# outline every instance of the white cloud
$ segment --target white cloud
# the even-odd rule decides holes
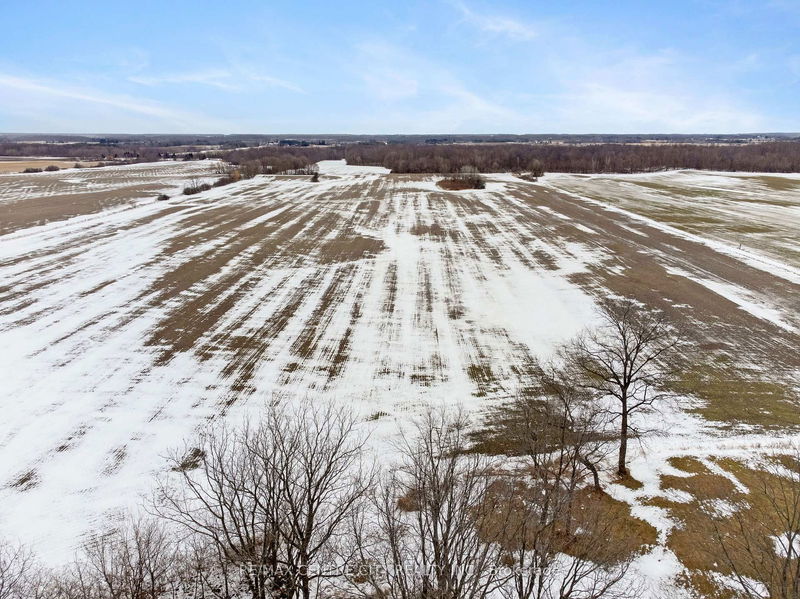
[[[279,78],[264,74],[243,65],[237,65],[237,70],[245,77],[252,81],[264,83],[272,87],[277,87],[302,94],[307,93],[301,87],[291,82]]]
[[[357,57],[354,63],[354,72],[361,78],[368,96],[382,104],[379,113],[358,115],[358,129],[376,131],[433,132],[495,130],[500,123],[513,123],[519,118],[513,111],[472,89],[456,77],[452,70],[404,48],[383,42],[362,44],[357,47]]]
[[[193,84],[204,85],[228,91],[242,91],[248,83],[262,83],[272,87],[276,87],[299,93],[306,93],[298,86],[285,80],[262,73],[245,65],[238,64],[226,69],[218,68],[180,73],[153,75],[136,75],[128,77],[129,81],[147,86],[156,86],[166,84]]]
[[[543,111],[552,115],[558,130],[588,132],[648,132],[653,133],[744,132],[761,130],[766,123],[762,113],[745,103],[740,96],[731,94],[727,85],[714,79],[713,74],[698,76],[708,67],[700,61],[668,49],[652,53],[638,53],[632,50],[588,51],[582,48],[576,51],[563,51],[559,57],[550,56],[549,69],[555,79],[556,97]]]
[[[352,72],[363,84],[366,103],[371,109],[352,116],[348,129],[358,132],[401,132],[418,133],[495,131],[499,128],[507,128],[520,121],[518,115],[486,94],[472,88],[458,77],[454,71],[409,49],[383,42],[358,44],[355,58],[350,64]]]
[[[530,23],[503,15],[477,12],[462,2],[455,2],[451,3],[461,12],[463,19],[485,33],[504,36],[516,41],[528,41],[540,36],[539,28]]]
[[[419,85],[416,79],[397,71],[390,69],[381,70],[383,69],[376,68],[363,73],[363,78],[368,87],[376,97],[384,101],[392,102],[413,97],[417,95],[419,89]]]
[[[5,90],[0,96],[0,107],[9,112],[25,112],[31,104],[37,104],[41,110],[46,110],[50,113],[65,114],[69,108],[82,115],[81,125],[91,113],[86,106],[104,107],[120,117],[118,122],[126,122],[122,115],[140,115],[146,117],[164,131],[196,131],[200,128],[224,130],[228,127],[227,123],[198,114],[174,108],[148,99],[108,93],[93,89],[78,88],[61,82],[39,80],[0,73],[0,89]],[[72,106],[66,106],[64,101],[73,101]],[[70,123],[67,128],[72,129],[76,124]],[[95,131],[100,129],[91,127]]]
[[[137,75],[129,77],[128,80],[146,86],[155,86],[165,84],[178,84],[189,83],[206,85],[225,90],[236,90],[238,87],[230,82],[232,76],[230,72],[219,69],[213,69],[213,70],[190,72],[180,74],[162,75],[155,76]]]

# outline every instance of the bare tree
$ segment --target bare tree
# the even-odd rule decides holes
[[[365,438],[356,432],[354,416],[344,409],[305,401],[293,411],[273,404],[260,422],[234,429],[224,426],[214,428],[203,436],[197,448],[186,447],[169,458],[181,482],[162,481],[154,504],[157,513],[209,541],[218,553],[221,568],[238,567],[253,599],[263,599],[279,591],[283,597],[310,597],[314,585],[330,574],[323,566],[337,554],[352,516],[373,481],[374,474],[361,462]],[[197,467],[186,461],[187,454],[197,462]]]
[[[23,545],[2,541],[0,545],[0,599],[21,599],[25,597],[30,582],[29,575],[35,564],[33,553]]]
[[[232,595],[236,581],[230,574],[232,568],[242,568],[243,577],[253,599],[262,599],[268,595],[274,581],[267,579],[266,570],[276,566],[278,558],[278,542],[276,524],[278,513],[276,482],[270,478],[274,473],[255,460],[248,450],[253,438],[263,432],[246,421],[239,430],[223,424],[205,432],[195,445],[186,444],[183,449],[172,453],[168,458],[178,481],[164,476],[159,482],[153,509],[160,517],[180,525],[198,538],[204,538],[213,547],[217,570],[222,574],[222,596]],[[243,568],[250,563],[254,568]]]
[[[785,464],[769,463],[756,476],[744,504],[735,511],[729,522],[725,523],[716,518],[711,519],[714,529],[715,557],[732,573],[738,585],[737,592],[748,599],[795,599],[800,596],[800,448],[796,448]]]
[[[233,570],[237,567],[232,564],[221,555],[220,548],[202,535],[191,535],[183,539],[183,561],[181,565],[181,586],[185,595],[194,599],[230,599],[232,588],[231,582],[236,580]]]
[[[417,425],[414,438],[404,436],[399,446],[401,463],[397,471],[388,475],[374,496],[375,521],[371,527],[360,520],[357,528],[361,563],[366,566],[362,573],[368,596],[397,599],[468,599],[485,597],[502,583],[502,549],[495,541],[499,539],[496,515],[503,498],[489,492],[492,481],[498,478],[491,461],[481,455],[465,453],[467,418],[460,412],[452,414],[431,410]]]
[[[503,596],[518,599],[593,599],[624,596],[618,584],[626,573],[634,554],[629,546],[608,542],[609,536],[624,516],[620,507],[606,501],[600,486],[596,465],[609,451],[602,432],[608,416],[593,403],[588,392],[571,381],[566,371],[551,364],[536,368],[534,385],[529,393],[520,394],[515,401],[519,424],[510,431],[518,447],[523,448],[525,458],[516,477],[495,483],[491,490],[506,501],[501,502],[503,545],[513,566],[512,579],[500,589]],[[593,491],[586,487],[587,473],[591,474]]]
[[[500,486],[495,491],[505,499],[503,504],[506,539],[502,542],[508,553],[508,562],[511,566],[512,578],[499,589],[502,596],[511,599],[587,599],[635,597],[638,589],[620,585],[635,555],[635,549],[628,544],[614,542],[612,536],[617,528],[625,525],[623,508],[596,498],[585,489],[571,491],[558,485],[553,479],[525,481],[519,477],[512,486]]]
[[[608,409],[609,415],[619,423],[620,439],[617,471],[620,476],[627,475],[627,447],[629,438],[638,436],[641,432],[631,421],[631,416],[641,410],[655,406],[669,396],[663,390],[674,366],[670,362],[678,345],[678,337],[663,315],[647,311],[632,301],[615,302],[610,300],[601,306],[602,324],[596,329],[578,337],[567,349],[568,358],[583,386],[596,394],[598,400],[612,399],[612,404]]]
[[[177,544],[161,522],[147,518],[134,519],[124,518],[119,525],[107,533],[97,535],[85,544],[75,562],[70,586],[75,597],[106,599],[157,599],[165,596],[177,582],[179,558]]]
[[[272,441],[264,443],[265,437],[260,437],[252,453],[263,459],[273,451],[277,459],[274,463],[278,471],[279,496],[285,517],[280,520],[280,534],[286,545],[285,563],[293,581],[304,599],[310,598],[312,583],[327,576],[338,576],[338,570],[325,571],[350,543],[348,525],[375,480],[374,470],[363,462],[364,436],[355,432],[356,420],[350,411],[330,405],[304,402],[293,415],[281,410],[271,410],[266,420]]]
[[[574,489],[583,485],[586,471],[590,473],[595,491],[601,491],[598,466],[607,456],[610,451],[607,433],[609,414],[594,401],[590,391],[575,382],[568,367],[551,362],[533,367],[531,385],[524,387],[516,396],[512,408],[516,416],[507,428],[506,434],[511,435],[515,445],[526,455],[534,472],[552,472],[560,482],[569,481],[569,488]],[[572,362],[570,354],[563,354],[568,364]]]

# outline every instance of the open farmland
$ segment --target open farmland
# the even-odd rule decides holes
[[[61,169],[70,168],[74,167],[76,161],[71,161],[59,158],[30,158],[26,159],[0,159],[0,174],[9,173],[20,173],[26,169],[38,169],[42,170],[49,166],[55,166]]]
[[[664,437],[648,437],[632,459],[632,475],[644,484],[636,491],[608,481],[610,494],[634,505],[633,514],[657,528],[659,545],[645,558],[664,561],[663,575],[675,575],[674,558],[665,547],[675,522],[667,508],[646,503],[667,494],[659,477],[676,472],[667,460],[677,457],[737,457],[753,445],[781,447],[800,424],[797,394],[800,390],[800,178],[679,172],[642,176],[548,175],[536,184],[505,175],[489,176],[486,190],[448,192],[437,188],[433,176],[388,174],[384,169],[322,162],[319,184],[298,176],[261,176],[191,196],[175,195],[191,180],[212,180],[213,161],[153,164],[0,177],[0,353],[3,418],[0,422],[0,529],[32,539],[50,560],[64,559],[82,535],[120,507],[135,506],[164,463],[163,453],[208,419],[255,410],[269,400],[312,396],[349,404],[362,415],[378,449],[428,403],[462,405],[487,418],[516,392],[519,373],[594,321],[596,299],[610,296],[631,297],[662,311],[683,328],[698,356],[679,385],[681,404],[658,418]],[[174,196],[166,202],[154,200],[162,190]]]

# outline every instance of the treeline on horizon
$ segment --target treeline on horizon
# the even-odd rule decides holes
[[[790,140],[724,144],[678,143],[466,143],[368,142],[315,144],[306,142],[293,144],[286,140],[280,143],[237,149],[201,144],[187,146],[163,145],[140,145],[112,140],[103,140],[98,142],[57,144],[13,141],[0,142],[0,156],[59,156],[77,160],[147,162],[168,159],[220,158],[240,167],[245,175],[308,170],[316,161],[328,159],[345,159],[352,165],[382,166],[396,173],[456,173],[466,166],[474,167],[480,172],[529,172],[541,169],[547,172],[588,173],[631,173],[675,169],[765,172],[800,172],[800,141]]]
[[[238,167],[242,178],[248,178],[260,174],[294,173],[301,172],[306,173],[312,171],[316,162],[323,160],[334,160],[344,158],[344,148],[329,146],[263,146],[258,148],[235,150],[218,155],[224,160]]]
[[[581,144],[618,143],[690,143],[705,144],[724,143],[745,144],[753,142],[800,140],[800,133],[782,132],[760,132],[725,134],[696,133],[692,134],[660,133],[604,134],[556,134],[552,133],[520,134],[495,133],[491,134],[443,134],[439,133],[417,134],[298,134],[288,132],[268,134],[102,134],[95,135],[79,134],[48,134],[0,133],[0,142],[26,142],[72,144],[100,144],[145,146],[219,146],[226,149],[253,147],[284,142],[288,145],[329,145],[357,143],[440,143],[558,143]]]
[[[473,166],[481,172],[528,172],[540,167],[546,172],[591,173],[632,173],[676,169],[764,172],[800,172],[800,142],[784,141],[741,145],[663,144],[653,145],[600,144],[592,145],[540,144],[357,144],[317,147],[292,147],[270,146],[228,152],[221,157],[235,164],[278,161],[292,164],[291,168],[301,168],[303,159],[311,163],[326,159],[346,159],[348,164],[385,167],[396,173],[455,173],[465,166]]]
[[[42,157],[65,158],[73,159],[77,161],[93,161],[118,160],[144,162],[153,162],[163,159],[178,158],[176,148],[170,146],[158,147],[152,147],[113,143],[75,143],[63,144],[20,142],[0,142],[0,156],[9,157]],[[179,153],[203,151],[203,146],[195,146],[190,148],[180,148]]]

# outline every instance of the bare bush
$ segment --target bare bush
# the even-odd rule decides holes
[[[495,541],[499,538],[494,515],[504,499],[489,491],[496,477],[493,462],[478,454],[464,454],[467,420],[463,414],[431,411],[417,425],[414,438],[404,437],[399,448],[402,462],[397,472],[388,475],[374,495],[373,508],[378,517],[372,525],[361,521],[357,527],[360,563],[366,565],[363,582],[371,596],[398,599],[435,598],[467,599],[484,597],[502,584],[502,549]]]
[[[445,189],[452,190],[477,189],[485,189],[485,180],[480,174],[477,168],[470,166],[462,166],[455,175],[437,182],[439,186]]]
[[[590,391],[576,383],[569,368],[571,357],[566,353],[567,366],[551,363],[534,366],[532,386],[519,392],[513,404],[517,417],[507,431],[527,458],[527,463],[536,478],[550,477],[569,492],[573,492],[585,484],[588,472],[595,491],[601,491],[598,468],[611,451],[606,432],[609,417],[604,408],[596,403]]]
[[[522,394],[516,400],[521,424],[512,431],[519,446],[526,449],[522,475],[494,486],[492,491],[506,500],[500,503],[503,544],[513,568],[513,577],[501,590],[503,596],[518,599],[580,598],[589,599],[624,596],[618,585],[627,571],[634,554],[633,548],[628,543],[611,542],[613,532],[624,524],[625,514],[620,507],[608,501],[600,488],[597,466],[609,450],[602,433],[607,416],[594,403],[587,392],[571,382],[568,371],[549,365],[536,370],[535,395]],[[586,488],[587,471],[591,475],[594,491]]]
[[[544,175],[544,168],[542,162],[537,158],[532,158],[528,164],[528,171],[531,177],[537,178]]]
[[[718,518],[710,518],[714,528],[715,550],[714,558],[719,560],[735,579],[737,592],[748,599],[795,599],[800,596],[800,448],[796,447],[792,455],[782,463],[769,463],[756,475],[747,498],[748,506],[740,506],[732,515],[729,522],[722,524]]]
[[[183,195],[193,195],[205,191],[212,189],[212,185],[207,183],[201,183],[196,179],[192,179],[189,185],[185,186],[183,190]]]

